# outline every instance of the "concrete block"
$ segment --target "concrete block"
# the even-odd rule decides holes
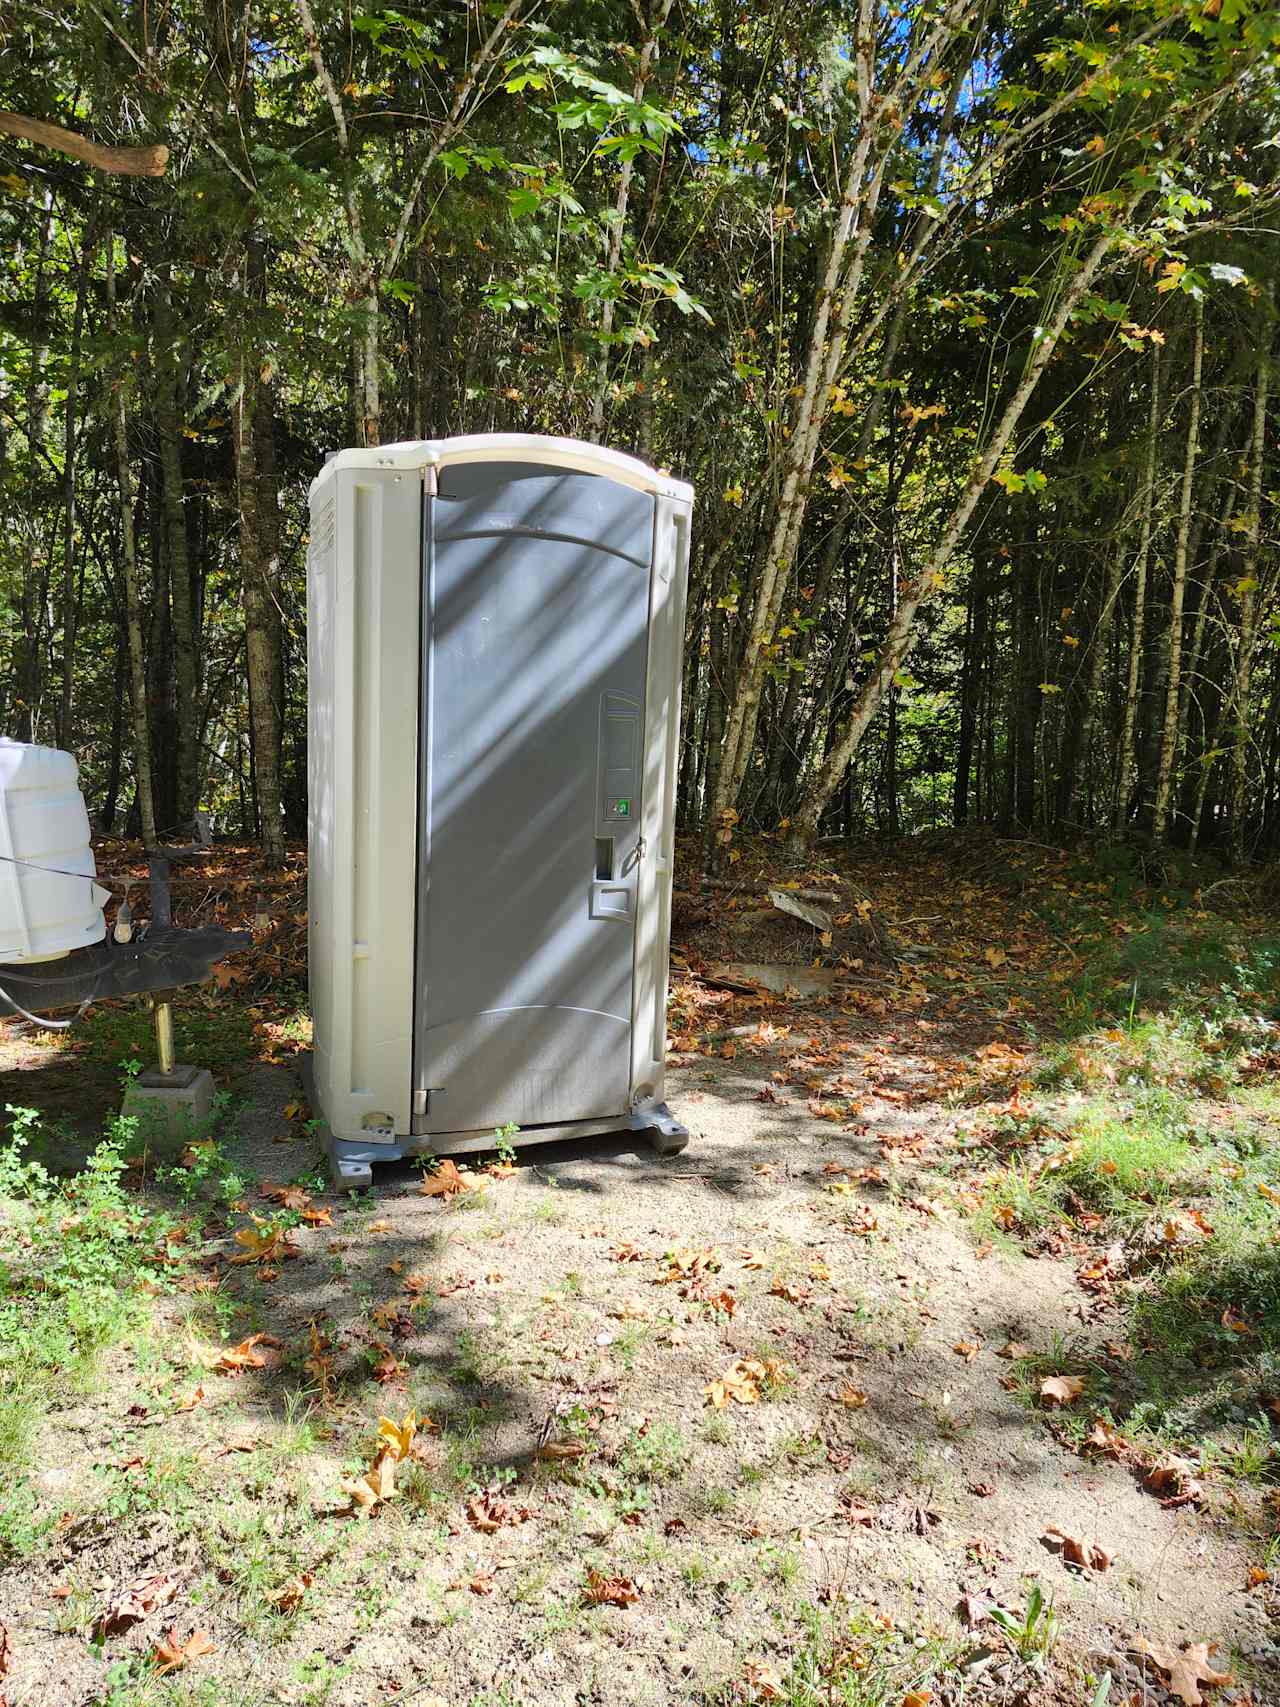
[[[172,1072],[146,1071],[129,1082],[122,1104],[122,1114],[138,1119],[140,1136],[151,1139],[161,1137],[184,1142],[203,1135],[211,1112],[214,1089],[213,1079],[209,1070],[176,1064]]]

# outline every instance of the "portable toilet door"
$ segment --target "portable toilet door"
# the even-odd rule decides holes
[[[313,755],[311,956],[316,1030],[315,1090],[347,1179],[382,1157],[428,1149],[440,1154],[490,1146],[494,1129],[514,1121],[524,1142],[630,1127],[647,1132],[661,1148],[680,1148],[687,1136],[662,1103],[669,913],[690,490],[632,458],[564,439],[486,435],[338,455],[313,487],[311,693],[330,697],[333,722]],[[332,820],[349,813],[352,869],[375,932],[344,925],[329,864],[343,840]],[[345,581],[353,600],[355,669],[335,672],[324,652],[347,645],[339,613]],[[395,777],[378,757],[366,776],[372,746],[362,723],[371,716],[391,737]],[[389,954],[409,1012],[388,1013],[386,984],[369,961]],[[338,725],[351,725],[351,788],[332,775]],[[410,605],[417,634],[414,671],[400,668]],[[414,845],[380,874],[388,833]],[[406,551],[409,515],[416,505],[418,550]],[[317,529],[317,511],[332,500],[338,514]],[[376,657],[379,681],[360,684]]]

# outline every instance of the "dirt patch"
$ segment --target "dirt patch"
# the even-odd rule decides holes
[[[1050,1674],[1025,1698],[1071,1700],[1091,1654],[1120,1654],[1135,1641],[1206,1640],[1252,1652],[1269,1640],[1261,1605],[1243,1591],[1248,1561],[1228,1528],[1203,1514],[1162,1508],[1117,1466],[1069,1455],[1000,1383],[1008,1340],[1047,1348],[1083,1314],[1072,1271],[1063,1263],[978,1254],[966,1232],[901,1179],[854,1184],[906,1129],[945,1144],[955,1116],[870,1100],[855,1131],[836,1130],[791,1095],[761,1099],[792,1041],[783,1037],[675,1074],[672,1099],[694,1136],[674,1161],[608,1142],[528,1152],[510,1176],[469,1175],[474,1189],[450,1198],[420,1196],[411,1169],[386,1169],[370,1202],[335,1207],[332,1227],[299,1228],[280,1270],[227,1267],[231,1238],[211,1246],[207,1288],[158,1308],[152,1359],[119,1358],[102,1391],[57,1419],[57,1448],[35,1480],[41,1500],[68,1513],[46,1551],[4,1573],[0,1613],[13,1641],[10,1702],[101,1700],[107,1666],[141,1660],[175,1619],[182,1640],[198,1627],[215,1645],[188,1673],[262,1700],[373,1703],[391,1698],[536,1702],[698,1702],[758,1666],[787,1666],[815,1609],[838,1624],[850,1608],[964,1655],[991,1649],[982,1687],[998,1699],[1014,1685],[1013,1664],[988,1619],[969,1632],[958,1608],[1023,1607],[1032,1581],[1051,1591],[1063,1631]],[[227,1145],[241,1170],[287,1178],[316,1160],[283,1111],[297,1091],[287,1071],[260,1067],[239,1082]],[[366,1520],[343,1515],[342,1483],[374,1455],[378,1415],[413,1410],[428,1423],[400,1494]],[[283,1342],[281,1367],[228,1377],[191,1368],[191,1336],[215,1337],[220,1298],[230,1338],[253,1325]],[[154,1572],[177,1579],[176,1599],[93,1652],[76,1620]],[[709,1405],[706,1389],[738,1364],[778,1368],[754,1402]],[[1106,1573],[1072,1572],[1041,1538],[1052,1527],[1098,1544],[1113,1559]],[[326,1407],[305,1367],[314,1323],[328,1348],[333,1382]],[[477,1528],[467,1504],[485,1489],[528,1517]],[[626,1607],[588,1604],[588,1572],[635,1589]],[[311,1579],[294,1614],[274,1612],[270,1598],[304,1574]],[[539,1459],[546,1441],[581,1445],[581,1457]],[[198,1377],[206,1395],[188,1412],[174,1408]]]

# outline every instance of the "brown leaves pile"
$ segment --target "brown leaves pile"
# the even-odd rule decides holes
[[[483,1533],[494,1533],[501,1527],[518,1525],[530,1520],[533,1515],[531,1510],[501,1497],[499,1486],[494,1484],[466,1502],[466,1517],[473,1528]]]
[[[607,1577],[592,1568],[588,1573],[583,1592],[584,1603],[588,1605],[611,1605],[623,1609],[639,1600],[639,1590],[631,1579],[623,1577]]]
[[[1179,1650],[1171,1646],[1151,1644],[1139,1638],[1134,1645],[1135,1651],[1149,1659],[1168,1676],[1168,1690],[1190,1707],[1201,1707],[1204,1698],[1200,1692],[1200,1684],[1217,1687],[1231,1683],[1231,1672],[1217,1672],[1208,1657],[1218,1651],[1215,1643],[1196,1643]]]
[[[780,1359],[737,1359],[722,1376],[706,1385],[703,1389],[706,1403],[717,1409],[725,1408],[731,1401],[745,1405],[759,1402],[762,1387],[777,1383],[785,1377],[786,1367]]]
[[[157,1573],[138,1579],[126,1587],[99,1616],[94,1626],[95,1637],[100,1641],[111,1635],[119,1634],[172,1600],[178,1588],[178,1581],[170,1575]]]

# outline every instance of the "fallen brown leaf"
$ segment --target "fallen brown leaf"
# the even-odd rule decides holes
[[[267,1602],[283,1613],[290,1613],[297,1610],[314,1581],[313,1573],[303,1572],[289,1580],[278,1589],[265,1595]]]
[[[482,1533],[493,1533],[502,1527],[518,1525],[530,1520],[534,1514],[529,1508],[518,1506],[508,1500],[501,1498],[496,1489],[489,1488],[466,1502],[467,1519],[471,1526]]]
[[[536,1456],[543,1461],[571,1461],[579,1459],[587,1455],[591,1449],[587,1443],[580,1440],[569,1439],[556,1441],[550,1440],[545,1442],[537,1448]]]
[[[99,1639],[126,1630],[172,1600],[178,1589],[178,1579],[166,1574],[158,1573],[140,1578],[129,1584],[108,1606],[99,1616],[94,1626],[94,1630]]]
[[[153,1656],[157,1672],[161,1675],[183,1668],[193,1660],[213,1652],[215,1645],[206,1632],[197,1630],[183,1643],[177,1642],[176,1627],[171,1627],[167,1636],[154,1647]]]
[[[1049,1376],[1040,1383],[1039,1393],[1041,1398],[1051,1405],[1069,1405],[1079,1398],[1084,1389],[1084,1382],[1082,1378],[1074,1376]]]
[[[624,1577],[607,1577],[591,1568],[588,1572],[584,1592],[584,1602],[591,1605],[609,1605],[624,1608],[638,1600],[640,1592],[632,1580]]]
[[[1058,1542],[1063,1560],[1079,1569],[1101,1573],[1107,1570],[1112,1562],[1112,1556],[1094,1542],[1086,1543],[1055,1526],[1050,1526],[1043,1532],[1042,1541]]]
[[[460,1172],[455,1163],[450,1158],[444,1158],[438,1164],[435,1170],[425,1176],[418,1190],[421,1195],[446,1197],[463,1193],[473,1189],[473,1183]]]
[[[1135,1651],[1152,1660],[1156,1666],[1167,1674],[1169,1690],[1190,1707],[1201,1707],[1204,1698],[1200,1692],[1200,1684],[1216,1687],[1228,1684],[1232,1681],[1231,1673],[1214,1671],[1209,1656],[1217,1650],[1217,1643],[1196,1643],[1179,1650],[1170,1646],[1151,1644],[1140,1638],[1134,1644]]]

